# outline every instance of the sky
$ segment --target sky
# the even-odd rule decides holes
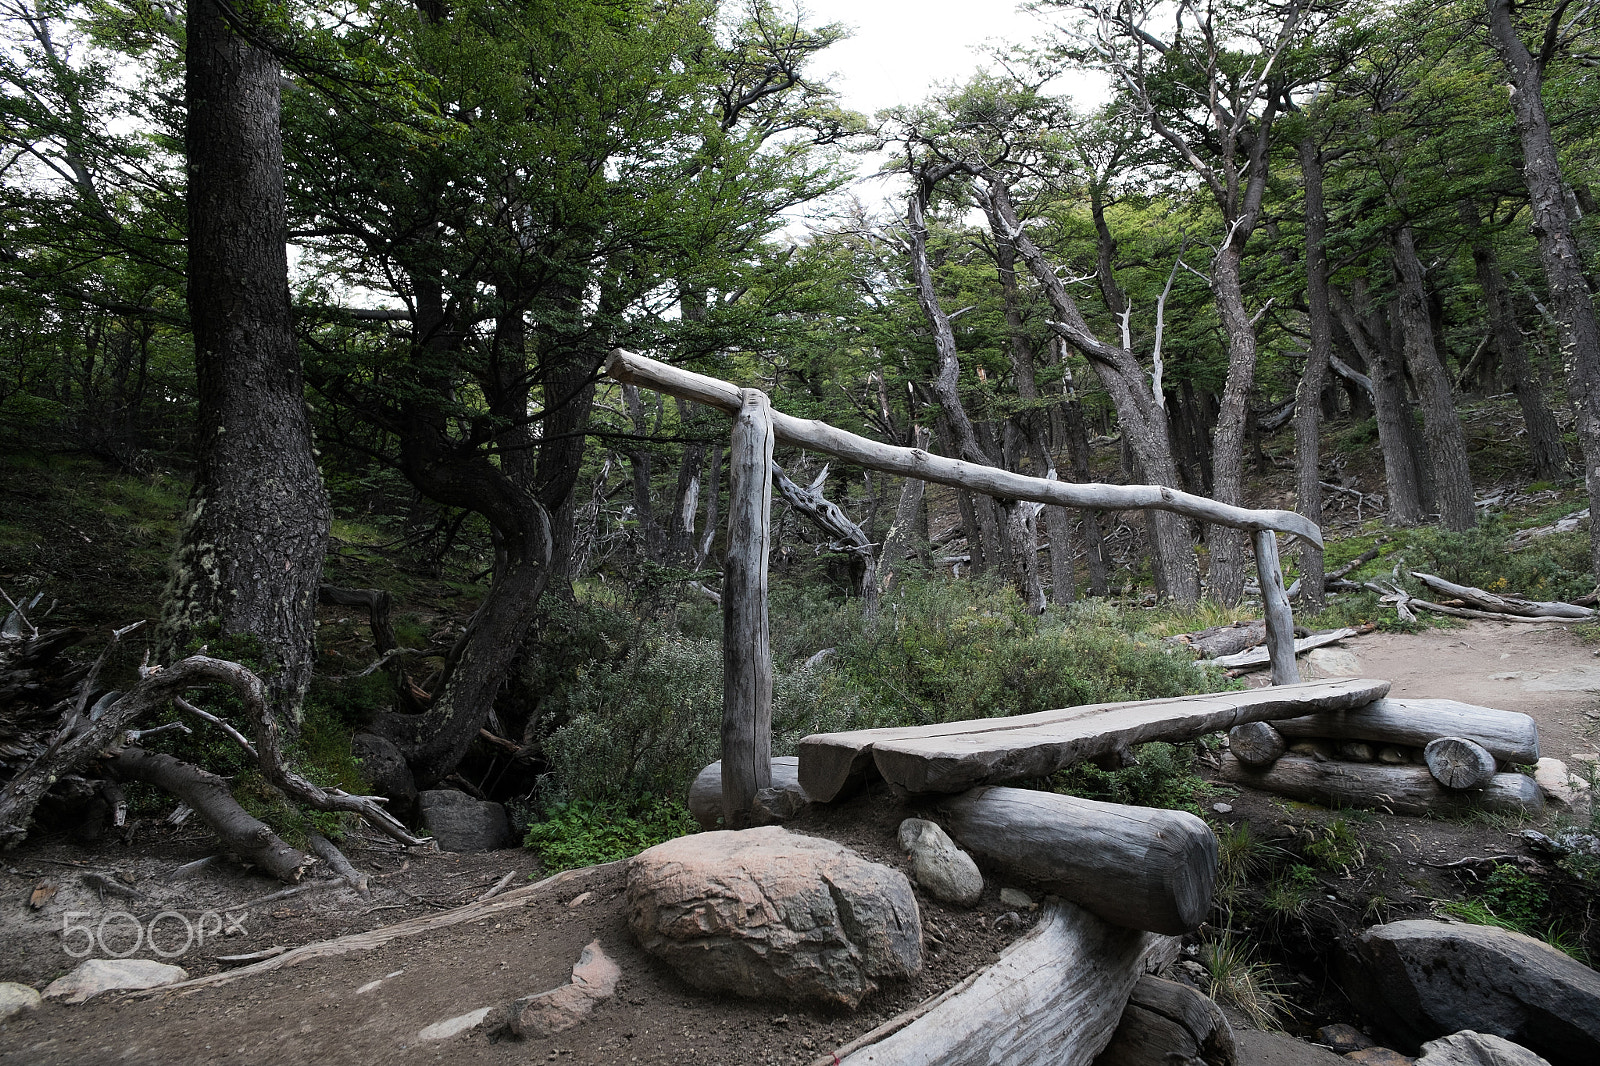
[[[883,107],[915,103],[925,98],[938,82],[964,82],[983,61],[975,48],[990,40],[1021,44],[1039,35],[1046,23],[1003,0],[800,0],[811,24],[837,22],[853,28],[854,36],[829,48],[816,60],[818,72],[833,71],[838,76],[829,80],[842,92],[844,105],[871,115]]]

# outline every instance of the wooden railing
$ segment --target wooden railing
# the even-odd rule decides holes
[[[770,786],[771,659],[767,619],[767,567],[771,493],[770,466],[774,443],[781,442],[822,452],[867,468],[1007,499],[1094,510],[1156,509],[1170,511],[1204,522],[1252,531],[1274,684],[1298,683],[1291,610],[1279,562],[1275,532],[1286,532],[1322,546],[1321,528],[1301,514],[1285,510],[1240,508],[1163,486],[1065,483],[873,441],[819,421],[796,418],[773,410],[766,394],[616,348],[604,367],[611,378],[705,404],[734,416],[731,453],[728,547],[724,565],[724,714],[722,730],[723,806],[726,826],[745,826],[757,791]]]

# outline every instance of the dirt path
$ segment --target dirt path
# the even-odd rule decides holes
[[[1576,639],[1567,625],[1474,621],[1455,629],[1431,629],[1415,634],[1373,634],[1316,657],[1323,675],[1343,673],[1390,680],[1394,696],[1443,698],[1529,714],[1538,725],[1542,754],[1569,761],[1574,754],[1600,754],[1600,650]]]

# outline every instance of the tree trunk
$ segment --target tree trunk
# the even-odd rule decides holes
[[[1406,362],[1416,382],[1421,399],[1425,432],[1429,447],[1434,492],[1443,525],[1450,530],[1470,530],[1476,523],[1466,444],[1449,375],[1438,352],[1429,312],[1424,269],[1416,250],[1412,227],[1409,222],[1401,224],[1392,238],[1395,263],[1399,279],[1398,310],[1403,333]]]
[[[1470,246],[1490,328],[1511,388],[1523,413],[1536,479],[1557,480],[1565,474],[1568,463],[1558,424],[1544,400],[1538,377],[1530,367],[1508,288],[1488,236],[1484,231],[1475,205],[1467,198],[1459,202],[1459,214],[1471,237]]]
[[[1213,497],[1225,503],[1242,506],[1244,493],[1244,433],[1257,354],[1256,336],[1243,300],[1241,268],[1244,245],[1250,231],[1248,226],[1238,225],[1213,264],[1212,288],[1228,339],[1229,367],[1212,439]],[[1210,561],[1207,586],[1212,597],[1225,604],[1236,604],[1242,593],[1246,569],[1245,550],[1247,536],[1244,531],[1224,526],[1209,527]]]
[[[887,592],[899,574],[904,571],[907,555],[914,555],[925,562],[925,555],[917,537],[917,521],[922,509],[926,483],[917,478],[906,478],[903,482],[894,520],[884,539],[879,562],[879,592]],[[925,450],[929,439],[928,430],[919,426],[913,426],[911,447]]]
[[[162,658],[173,662],[195,641],[243,640],[229,649],[265,676],[272,712],[292,729],[314,666],[315,607],[332,516],[313,453],[299,354],[292,328],[287,277],[287,230],[279,120],[279,65],[231,26],[214,0],[196,0],[187,9],[186,70],[189,236],[189,307],[194,334],[199,415],[197,464],[191,502],[163,605]]]
[[[1409,407],[1405,399],[1403,375],[1385,344],[1371,342],[1354,310],[1338,291],[1330,289],[1330,295],[1346,335],[1370,369],[1379,442],[1384,461],[1388,496],[1388,522],[1403,526],[1415,525],[1424,518],[1421,492],[1420,475],[1407,430]]]
[[[652,496],[653,456],[643,440],[633,440],[626,452],[630,466],[634,510],[641,537],[641,555],[649,562],[662,562],[666,549],[665,536],[654,514]],[[645,437],[653,434],[649,416],[636,386],[624,384],[622,390],[635,437]]]
[[[908,207],[908,227],[918,299],[932,330],[938,359],[938,371],[931,386],[949,427],[956,458],[979,465],[998,466],[1003,465],[981,445],[959,395],[959,362],[953,331],[934,291],[932,270],[927,257],[927,234],[920,192],[912,195]],[[1017,587],[1031,613],[1042,612],[1045,600],[1038,578],[1037,549],[1024,523],[1016,514],[1018,502],[1009,500],[1001,502],[999,531],[1004,538],[1002,552],[1008,579]],[[972,501],[981,531],[986,526],[985,513],[992,515],[996,508],[985,499]]]
[[[1578,415],[1578,434],[1585,462],[1585,479],[1592,515],[1600,515],[1600,327],[1566,206],[1559,162],[1542,99],[1542,65],[1523,42],[1514,25],[1511,0],[1486,0],[1492,42],[1513,83],[1510,100],[1524,154],[1523,178],[1530,196],[1534,231],[1555,314],[1559,338],[1568,364],[1567,389]],[[1591,567],[1600,577],[1600,520],[1590,521]]]
[[[1130,351],[1100,342],[1091,332],[1057,274],[1020,224],[1004,181],[992,174],[980,195],[993,201],[993,217],[1045,292],[1057,320],[1051,323],[1052,328],[1090,360],[1113,399],[1121,429],[1137,456],[1143,477],[1153,484],[1176,488],[1181,484],[1173,459],[1164,415],[1143,383],[1143,371]],[[1189,523],[1180,516],[1166,512],[1146,513],[1159,593],[1189,604],[1198,600],[1199,587]]]
[[[1063,442],[1071,458],[1074,479],[1081,484],[1090,482],[1090,448],[1082,402],[1076,391],[1070,366],[1065,356],[1065,341],[1058,338],[1050,350],[1055,352],[1055,345],[1063,346],[1059,359],[1062,381],[1062,401],[1051,409],[1052,436],[1059,450]],[[1090,594],[1104,597],[1109,592],[1109,575],[1098,510],[1081,510],[1079,514],[1082,522]]]
[[[1323,197],[1323,161],[1315,137],[1308,136],[1300,142],[1299,150],[1305,194],[1305,226],[1307,294],[1310,342],[1306,366],[1297,390],[1295,416],[1297,510],[1319,526],[1323,523],[1320,477],[1320,401],[1332,351],[1332,314],[1330,305],[1326,238],[1327,220]],[[1302,540],[1300,550],[1301,594],[1309,610],[1319,612],[1326,604],[1323,549]]]

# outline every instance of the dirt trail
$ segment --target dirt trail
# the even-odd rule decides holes
[[[1393,696],[1447,698],[1478,705],[1526,713],[1537,722],[1542,754],[1571,762],[1573,754],[1600,754],[1600,650],[1577,640],[1567,625],[1473,621],[1458,629],[1431,629],[1415,634],[1373,634],[1315,656],[1310,676],[1349,674],[1390,680]]]

